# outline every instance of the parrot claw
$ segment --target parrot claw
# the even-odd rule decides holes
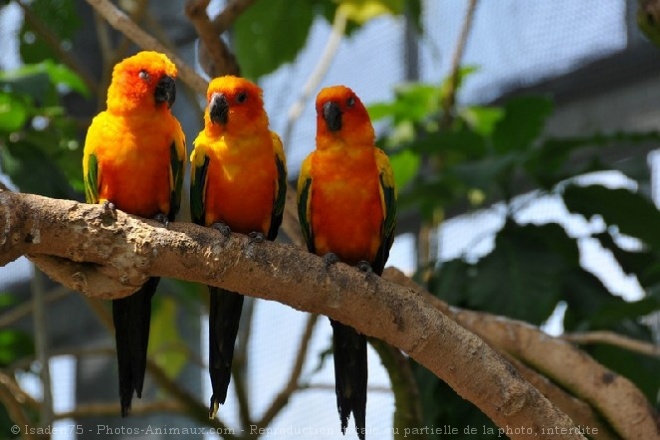
[[[214,420],[219,409],[219,405],[218,401],[213,398],[212,396],[211,401],[211,405],[209,411],[209,420]]]
[[[330,266],[334,265],[335,264],[340,261],[338,256],[335,253],[329,252],[323,256],[324,265],[326,270],[328,270]]]
[[[248,234],[248,240],[249,244],[256,243],[260,243],[264,241],[265,237],[263,233],[254,231]]]
[[[162,213],[159,213],[155,215],[153,219],[163,224],[163,226],[167,229],[169,225],[169,220],[166,215]]]
[[[108,200],[107,200],[103,202],[103,207],[107,214],[108,213],[112,218],[116,219],[117,215],[116,214],[116,207],[114,203]]]
[[[216,222],[211,225],[212,228],[218,230],[225,238],[229,238],[231,234],[231,229],[226,223],[219,221],[220,222]]]
[[[373,269],[370,263],[366,261],[363,260],[358,262],[357,267],[359,270],[368,274],[369,274],[373,273]]]

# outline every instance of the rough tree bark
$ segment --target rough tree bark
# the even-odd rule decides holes
[[[402,350],[447,383],[462,396],[476,405],[512,438],[560,438],[548,433],[548,428],[572,430],[562,439],[585,438],[574,430],[574,423],[522,377],[514,367],[477,336],[449,318],[431,298],[412,287],[404,287],[339,263],[326,269],[322,259],[293,246],[276,243],[253,243],[238,233],[225,240],[217,231],[186,223],[173,223],[166,229],[157,222],[106,210],[100,206],[0,190],[0,266],[26,254],[55,280],[90,296],[113,298],[129,294],[149,276],[163,276],[218,286],[260,298],[278,301],[300,310],[323,314],[347,324],[366,334],[383,340]],[[658,438],[658,430],[652,409],[644,402],[627,427],[626,437],[643,439]],[[633,392],[645,402],[639,391],[630,385]]]

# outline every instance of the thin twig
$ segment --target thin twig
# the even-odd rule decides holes
[[[0,316],[0,328],[7,327],[24,318],[31,314],[34,309],[34,300],[28,300],[13,308]],[[65,287],[60,285],[44,296],[44,303],[48,303],[62,299],[70,295],[72,291]]]
[[[14,422],[15,426],[21,427],[33,425],[30,420],[29,420],[20,404],[15,399],[11,392],[7,388],[0,386],[0,401],[3,405],[9,415],[10,419]],[[24,439],[38,439],[37,435],[29,432],[24,432]]]
[[[20,405],[26,405],[35,412],[39,410],[41,403],[36,400],[22,389],[13,377],[3,371],[0,371],[0,385],[5,388],[12,395],[15,402]]]
[[[296,123],[303,111],[312,94],[317,88],[327,73],[338,50],[345,31],[347,19],[346,15],[342,12],[342,8],[338,8],[333,21],[331,33],[318,62],[303,87],[300,95],[290,108],[288,112],[286,125],[283,136],[283,143],[287,149],[289,148],[292,132]]]
[[[77,407],[72,410],[57,413],[53,416],[55,420],[68,419],[77,419],[89,417],[115,416],[120,412],[120,407],[119,403],[108,403],[100,402],[98,403],[87,403]],[[180,414],[185,411],[184,407],[176,401],[168,400],[142,403],[138,401],[131,406],[131,416],[143,415],[157,413],[163,413],[167,412]]]
[[[459,81],[460,67],[464,51],[470,32],[478,0],[470,0],[466,14],[452,59],[449,88],[444,100],[441,104],[443,109],[442,124],[443,127],[449,127],[453,119],[454,108],[456,101],[456,94]]]
[[[185,4],[185,11],[187,16],[195,28],[199,37],[200,41],[199,51],[200,63],[204,68],[208,76],[212,78],[228,74],[235,75],[239,75],[240,71],[238,63],[236,59],[213,26],[206,11],[208,5],[211,0],[187,0]],[[207,62],[200,62],[203,60]]]
[[[287,382],[281,391],[277,394],[260,420],[255,425],[261,428],[266,428],[281,411],[286,405],[293,393],[299,390],[299,380],[302,372],[309,348],[310,342],[313,335],[313,331],[318,320],[318,314],[310,314],[306,322],[305,328],[300,340],[296,357]]]
[[[637,340],[609,331],[592,331],[594,332],[576,333],[565,334],[560,337],[565,340],[579,345],[594,344],[604,344],[614,346],[649,356],[660,357],[660,347],[654,344]]]
[[[166,54],[170,59],[178,68],[180,78],[185,82],[199,94],[206,94],[207,82],[189,66],[177,55],[134,23],[127,15],[108,0],[86,0],[97,12],[107,20],[110,25],[121,32],[137,45],[143,49],[157,51]]]

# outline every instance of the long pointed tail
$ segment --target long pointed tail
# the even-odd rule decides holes
[[[141,397],[146,367],[151,311],[151,301],[160,280],[160,277],[152,277],[136,292],[130,296],[112,301],[118,366],[119,386],[121,410],[122,417],[127,417],[130,408],[134,390],[139,398]]]
[[[213,393],[210,400],[209,418],[214,418],[219,406],[225,402],[231,377],[231,369],[235,344],[241,315],[244,297],[237,293],[209,286],[210,300],[209,333],[209,371]]]
[[[335,383],[338,411],[340,416],[342,433],[346,431],[350,414],[353,413],[359,440],[365,440],[365,423],[367,388],[367,356],[366,337],[352,328],[331,319],[333,330],[333,349],[335,373]]]

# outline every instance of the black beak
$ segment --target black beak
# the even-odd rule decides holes
[[[209,112],[210,114],[210,118],[213,123],[219,123],[223,125],[227,124],[228,120],[229,106],[228,102],[224,94],[218,93],[214,93],[211,98],[210,108]]]
[[[171,77],[166,75],[161,78],[156,86],[155,92],[154,96],[156,103],[161,103],[165,102],[168,104],[168,108],[172,108],[171,107],[175,101],[176,95],[176,89],[175,80]]]
[[[324,104],[322,108],[323,116],[326,123],[327,127],[331,132],[335,132],[341,130],[342,126],[342,113],[339,105],[334,102],[330,101]]]

